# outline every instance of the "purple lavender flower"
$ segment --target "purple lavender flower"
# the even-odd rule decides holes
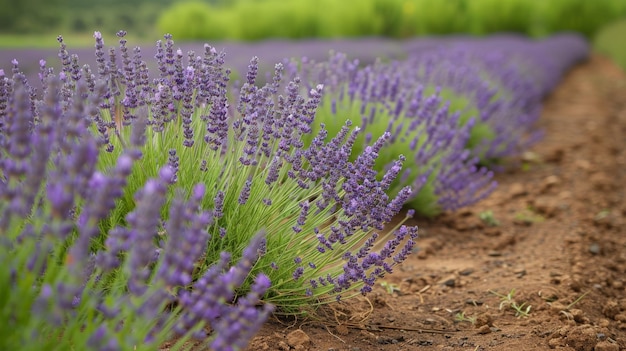
[[[250,195],[251,188],[252,184],[252,182],[250,179],[246,180],[245,184],[240,193],[238,201],[239,204],[242,205],[246,204]]]
[[[209,238],[207,228],[212,220],[211,212],[203,212],[197,213],[198,205],[202,202],[205,192],[205,187],[200,184],[193,189],[193,196],[188,203],[183,203],[179,195],[170,207],[170,214],[165,227],[165,233],[168,237],[166,246],[164,248],[164,256],[157,276],[164,280],[168,286],[179,287],[188,286],[192,281],[194,266],[200,259]]]
[[[138,192],[136,199],[136,206],[135,210],[127,215],[127,220],[133,230],[130,234],[130,239],[136,243],[131,246],[129,254],[130,259],[128,268],[130,277],[128,281],[129,291],[134,294],[139,295],[145,294],[146,286],[150,273],[149,265],[154,263],[154,253],[155,249],[152,243],[157,234],[160,223],[160,211],[165,202],[165,197],[167,189],[167,185],[171,180],[173,176],[172,170],[168,167],[165,167],[161,170],[159,179],[149,180],[144,186],[142,191]]]
[[[250,292],[244,297],[238,300],[237,306],[234,306],[230,312],[211,326],[216,329],[216,336],[211,342],[211,347],[217,350],[242,349],[246,347],[249,340],[255,335],[274,308],[272,305],[264,304],[261,308],[257,307],[261,297],[270,286],[271,283],[267,275],[261,274],[256,277]]]

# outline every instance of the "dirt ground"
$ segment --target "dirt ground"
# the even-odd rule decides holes
[[[417,253],[406,261],[366,298],[333,305],[325,320],[282,320],[272,318],[250,344],[249,350],[313,350],[336,351],[411,350],[626,350],[626,93],[626,76],[614,64],[600,57],[595,56],[570,72],[546,101],[540,125],[546,131],[545,138],[520,158],[517,165],[497,176],[500,186],[492,196],[467,210],[441,216],[433,220],[416,220],[421,230]]]

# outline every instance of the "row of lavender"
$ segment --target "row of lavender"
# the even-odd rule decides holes
[[[362,66],[340,54],[323,63],[277,64],[273,75],[264,86],[257,83],[258,59],[253,59],[235,98],[224,54],[205,44],[204,53],[182,53],[168,36],[157,44],[156,71],[151,71],[139,48],[129,49],[121,31],[118,48],[105,51],[103,38],[96,32],[96,66],[81,65],[59,37],[61,68],[57,74],[44,60],[40,61],[39,83],[28,81],[14,60],[12,74],[0,72],[0,271],[0,311],[5,322],[0,329],[0,349],[154,349],[176,335],[175,348],[187,347],[189,338],[201,340],[214,350],[243,349],[270,313],[299,314],[314,313],[316,306],[370,292],[378,278],[389,273],[411,253],[418,228],[404,223],[415,211],[411,210],[393,229],[387,226],[405,203],[427,215],[468,205],[487,195],[493,186],[490,172],[477,166],[478,158],[496,159],[523,148],[541,98],[569,66],[586,55],[586,45],[576,37],[565,36],[534,43],[509,38],[454,46],[409,55],[407,60]]]
[[[410,163],[392,185],[390,194],[397,194],[403,187],[410,186],[413,190],[406,204],[424,216],[433,216],[445,210],[454,210],[472,204],[488,195],[495,187],[490,169],[497,169],[504,158],[518,155],[539,139],[541,132],[536,129],[535,123],[541,111],[541,102],[570,67],[588,56],[588,45],[583,38],[569,33],[537,41],[517,36],[502,36],[479,39],[458,40],[426,50],[422,46],[407,50],[407,57],[400,61],[378,62],[364,66],[340,53],[331,54],[330,60],[319,62],[305,59],[288,62],[292,76],[304,77],[311,84],[324,83],[326,92],[316,119],[330,131],[335,132],[347,119],[357,122],[364,129],[354,149],[358,152],[385,133],[390,133],[390,142],[384,146],[377,160],[376,169],[382,173],[393,166],[393,159],[402,153]]]

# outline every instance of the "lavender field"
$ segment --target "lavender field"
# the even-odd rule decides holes
[[[509,34],[486,37],[434,37],[400,41],[383,39],[276,41],[253,43],[177,44],[167,35],[156,44],[135,49],[122,32],[114,39],[94,33],[94,49],[74,49],[60,38],[60,50],[2,50],[0,56],[0,257],[7,265],[0,270],[0,283],[8,287],[1,295],[0,312],[11,323],[0,329],[0,349],[15,349],[27,343],[29,349],[152,350],[174,339],[172,348],[185,348],[192,339],[214,350],[243,350],[270,315],[315,317],[318,309],[362,295],[367,296],[416,250],[419,221],[470,206],[488,197],[498,187],[493,176],[542,137],[537,125],[544,99],[571,68],[589,57],[589,45],[581,35],[561,34],[535,40]]]

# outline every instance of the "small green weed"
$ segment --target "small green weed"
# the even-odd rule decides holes
[[[488,226],[494,227],[495,226],[499,226],[500,222],[495,218],[492,210],[487,210],[482,212],[478,215],[481,220],[482,221]]]
[[[571,309],[574,305],[581,301],[590,291],[588,291],[584,293],[579,297],[567,306],[566,309],[567,310]]]
[[[516,213],[514,217],[514,221],[522,223],[528,225],[535,223],[539,223],[544,221],[545,219],[543,216],[535,212],[533,208],[529,207],[529,208],[523,210]]]
[[[504,308],[509,308],[515,310],[515,316],[519,318],[520,317],[528,317],[532,306],[525,303],[526,302],[519,304],[514,298],[515,293],[515,289],[511,289],[511,290],[507,295],[500,294],[494,291],[489,291],[493,294],[499,297],[501,300],[499,307],[500,311]]]
[[[456,314],[454,319],[458,322],[468,322],[472,324],[475,324],[476,320],[476,317],[466,316],[464,312],[465,311],[461,311]]]
[[[609,209],[604,209],[600,211],[594,216],[594,220],[598,221],[603,219],[610,215],[611,214],[611,210]]]
[[[384,281],[379,284],[384,288],[385,288],[388,293],[388,294],[392,294],[395,292],[400,292],[400,288],[395,284]]]

